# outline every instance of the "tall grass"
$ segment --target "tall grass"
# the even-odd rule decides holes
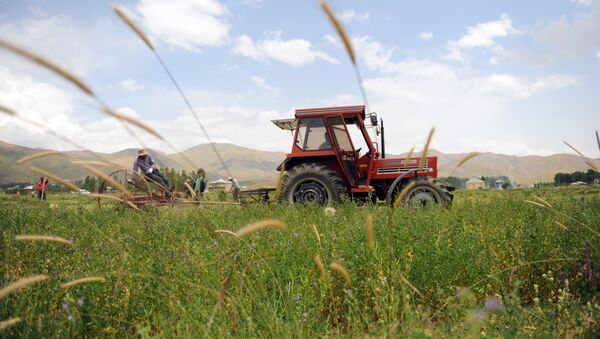
[[[600,188],[577,188],[505,191],[458,192],[453,208],[394,209],[390,223],[384,216],[391,209],[387,206],[339,205],[335,215],[324,219],[322,207],[270,205],[195,208],[183,206],[137,213],[121,207],[99,210],[90,205],[68,205],[56,200],[57,208],[31,203],[0,202],[2,256],[12,260],[1,262],[0,271],[5,281],[15,281],[34,272],[53,277],[47,283],[31,285],[0,300],[0,319],[21,318],[20,322],[4,329],[5,336],[132,336],[140,332],[153,336],[170,337],[195,336],[226,337],[407,336],[462,337],[485,332],[486,336],[499,337],[595,336],[600,312],[595,274],[600,257],[600,240],[594,233],[600,231]],[[243,229],[259,220],[274,218],[288,225],[285,231],[266,230],[246,232],[240,238],[214,231]],[[37,241],[14,241],[16,235],[52,233],[73,240],[73,246],[59,246]],[[64,290],[59,284],[89,275],[107,279],[101,283],[83,283]],[[365,229],[365,220],[372,214],[372,236]],[[312,225],[318,225],[319,242]],[[368,246],[371,236],[375,246]]]

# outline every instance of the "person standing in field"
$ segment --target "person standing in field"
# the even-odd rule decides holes
[[[138,156],[134,162],[133,166],[133,170],[134,176],[138,175],[138,168],[142,171],[144,177],[158,184],[163,188],[167,195],[171,195],[169,184],[168,180],[164,176],[159,170],[160,169],[154,167],[155,162],[145,149],[138,149]]]
[[[41,177],[39,182],[37,183],[38,197],[39,200],[46,200],[46,194],[47,186],[49,181],[47,178]]]
[[[194,190],[196,195],[196,199],[199,201],[203,201],[204,199],[204,192],[206,188],[206,182],[205,173],[204,169],[200,168],[197,172],[196,179],[195,177],[194,184]]]
[[[233,197],[233,201],[237,203],[239,200],[240,186],[238,180],[234,178],[230,177],[227,180],[231,182],[231,186],[230,191],[232,193]]]

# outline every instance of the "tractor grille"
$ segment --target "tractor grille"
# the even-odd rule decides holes
[[[382,174],[399,173],[407,172],[415,169],[419,169],[419,165],[409,165],[411,166],[391,167],[383,167],[378,169],[378,174]],[[423,170],[424,171],[430,171],[429,167],[428,166],[428,159],[426,159],[424,163]]]

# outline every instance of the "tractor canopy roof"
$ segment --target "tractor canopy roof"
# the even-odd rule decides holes
[[[274,124],[283,130],[288,130],[292,131],[296,129],[297,118],[311,117],[334,116],[342,115],[347,123],[354,123],[356,119],[351,119],[359,113],[364,120],[365,118],[365,105],[358,105],[356,106],[341,106],[329,107],[313,108],[295,109],[295,118],[289,119],[281,119],[271,120]]]
[[[312,116],[337,116],[341,115],[346,116],[354,116],[359,113],[364,120],[365,118],[365,105],[358,105],[356,106],[340,106],[330,107],[314,108],[296,109],[295,113],[295,117],[298,118]]]

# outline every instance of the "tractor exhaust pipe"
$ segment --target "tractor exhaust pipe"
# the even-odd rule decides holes
[[[381,117],[380,121],[381,129],[381,158],[384,159],[385,157],[385,135],[383,119]]]

